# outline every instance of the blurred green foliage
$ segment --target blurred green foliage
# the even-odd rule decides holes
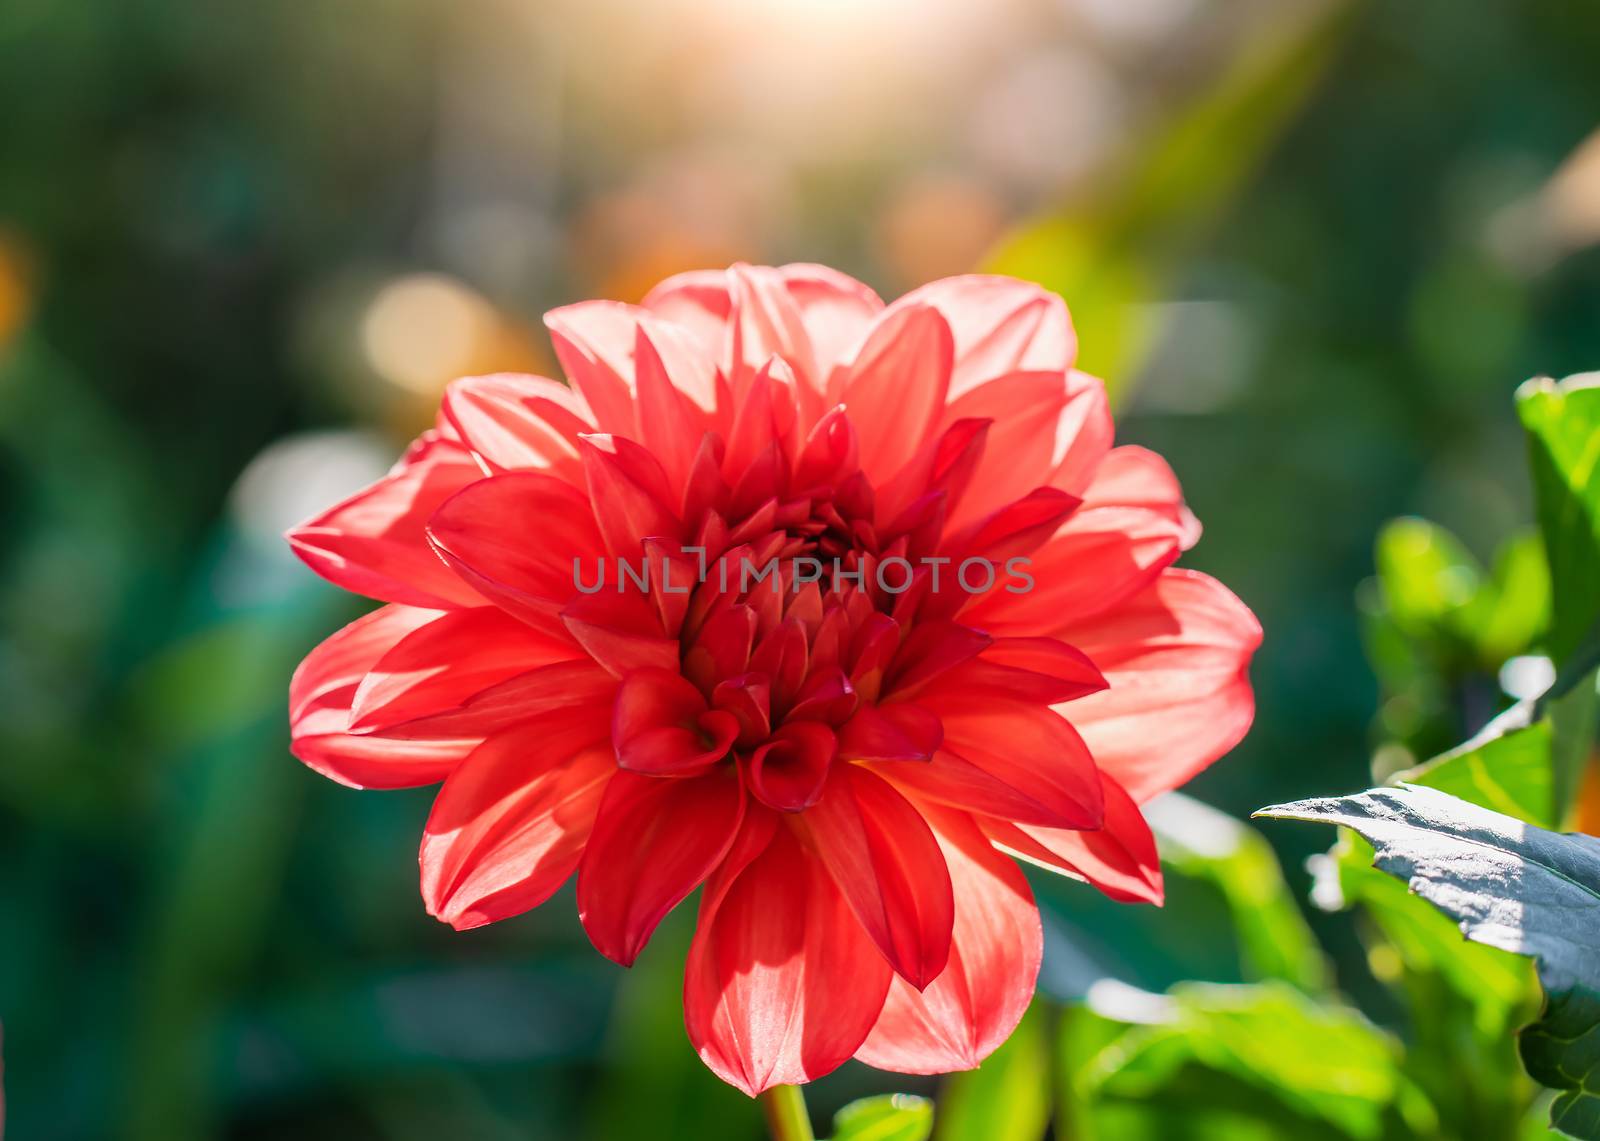
[[[367,0],[352,5],[10,2],[0,8],[0,231],[20,248],[26,312],[0,334],[0,981],[9,1135],[30,1139],[758,1137],[759,1113],[700,1066],[683,1034],[677,982],[689,916],[674,915],[630,975],[592,954],[564,896],[518,922],[456,936],[422,914],[411,856],[428,793],[358,794],[309,775],[287,756],[283,688],[297,658],[359,607],[304,573],[239,507],[237,479],[272,442],[355,426],[368,447],[396,451],[415,411],[361,386],[323,340],[351,270],[448,262],[421,221],[436,194],[433,140],[449,96],[431,77],[465,22],[496,29],[504,8]],[[993,264],[1062,288],[1075,312],[1087,367],[1107,372],[1122,401],[1118,432],[1169,457],[1208,533],[1190,561],[1235,585],[1269,631],[1256,671],[1260,711],[1253,737],[1191,790],[1226,811],[1361,785],[1373,745],[1403,769],[1464,739],[1509,702],[1497,677],[1506,658],[1540,649],[1551,612],[1575,655],[1592,595],[1595,515],[1578,512],[1567,438],[1542,431],[1553,393],[1536,385],[1520,406],[1537,439],[1534,497],[1507,398],[1517,380],[1600,363],[1600,252],[1576,247],[1535,267],[1509,257],[1496,236],[1600,119],[1600,18],[1567,0],[1335,5],[1284,24],[1251,12],[1240,51],[1189,99],[1156,104],[1128,162],[1001,243]],[[1171,897],[1164,912],[1111,904],[1069,881],[1035,878],[1048,932],[1041,1001],[1015,1039],[979,1071],[937,1083],[847,1067],[810,1091],[816,1120],[887,1090],[939,1095],[938,1138],[1060,1135],[1120,1137],[1510,1136],[1539,1120],[1508,1035],[1536,1001],[1526,963],[1462,943],[1453,926],[1345,848],[1331,873],[1355,912],[1298,914],[1314,836],[1274,829],[1282,864],[1243,823],[1163,827]],[[1445,759],[1418,779],[1539,811],[1569,801],[1591,712],[1570,703],[1532,730],[1569,761],[1542,768],[1522,735]],[[855,186],[820,193],[771,257],[837,250],[869,281],[888,280],[858,241]],[[575,288],[560,271],[504,303],[528,320]],[[646,163],[577,124],[577,162]],[[558,228],[597,187],[579,180],[550,195]],[[1540,518],[1558,540],[1550,577],[1535,539],[1501,539]],[[839,1138],[891,1116],[872,1101],[836,1119]]]

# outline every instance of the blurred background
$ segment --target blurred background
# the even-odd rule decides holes
[[[531,917],[457,936],[422,913],[413,854],[429,791],[357,794],[312,775],[286,753],[285,681],[303,652],[362,609],[291,559],[281,529],[382,472],[457,374],[554,368],[540,313],[591,295],[633,300],[671,271],[745,261],[827,261],[892,296],[930,278],[987,267],[1063,291],[1078,323],[1086,367],[1108,378],[1119,403],[1119,434],[1168,456],[1208,531],[1189,563],[1218,574],[1258,611],[1268,636],[1255,668],[1261,710],[1251,738],[1188,791],[1234,816],[1269,802],[1365,787],[1374,754],[1391,771],[1460,737],[1504,700],[1491,671],[1446,668],[1447,702],[1380,688],[1365,658],[1357,597],[1383,519],[1416,512],[1445,523],[1479,559],[1532,518],[1511,391],[1525,377],[1600,368],[1600,11],[1562,0],[1415,0],[1402,4],[1253,0],[217,0],[0,0],[0,986],[9,1138],[32,1139],[755,1137],[755,1108],[701,1070],[683,1035],[677,985],[688,917],[676,915],[631,973],[589,950],[567,892]],[[1050,939],[1043,993],[1068,1004],[1103,977],[1158,991],[1180,978],[1239,980],[1235,935],[1214,885],[1178,883],[1166,912],[1101,905],[1081,884],[1037,881]],[[1374,988],[1348,916],[1315,916],[1341,983],[1358,997]],[[820,1116],[860,1093],[938,1087],[849,1065],[812,1092]],[[1268,827],[1297,897],[1324,832]]]

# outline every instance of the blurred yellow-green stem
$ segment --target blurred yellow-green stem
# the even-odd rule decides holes
[[[793,1085],[780,1085],[766,1091],[760,1097],[770,1131],[774,1141],[815,1141],[801,1087]]]

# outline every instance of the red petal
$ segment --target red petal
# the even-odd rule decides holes
[[[1117,901],[1163,903],[1163,880],[1155,839],[1146,821],[1128,793],[1108,775],[1102,774],[1106,809],[1103,827],[1097,831],[1070,831],[980,817],[979,823],[992,841],[1015,856],[1054,870],[1083,879]]]
[[[623,679],[613,707],[612,734],[619,766],[635,772],[658,775],[686,775],[707,769],[725,757],[737,733],[738,724],[729,714],[709,714],[704,696],[691,683],[673,671],[649,668],[632,672]]]
[[[953,909],[950,881],[940,849],[925,820],[913,806],[882,779],[854,764],[838,766],[819,802],[798,818],[797,830],[827,868],[859,920],[897,973],[918,989],[928,986],[944,969],[949,955]]]
[[[430,813],[421,849],[422,892],[429,913],[459,929],[468,929],[524,912],[547,900],[577,867],[605,786],[616,770],[608,747],[593,747],[573,753],[551,750],[547,727],[537,723],[487,740],[445,782]]]
[[[685,973],[685,1019],[689,1036],[706,1065],[721,1078],[752,1097],[778,1084],[805,1083],[832,1071],[856,1051],[879,1014],[892,972],[852,914],[820,862],[805,852],[788,828],[780,826],[762,851],[762,832],[749,829],[725,865],[707,885]],[[751,848],[761,853],[745,866]]]
[[[950,391],[951,400],[987,381],[1018,371],[1067,371],[1076,356],[1077,340],[1061,297],[1030,283],[1007,277],[971,275],[938,280],[902,296],[890,310],[926,304],[939,310],[951,327],[954,343],[954,367]]]
[[[1137,446],[1123,446],[1112,449],[1095,470],[1093,479],[1083,494],[1086,508],[1106,506],[1140,507],[1159,512],[1180,525],[1184,550],[1192,547],[1200,536],[1200,523],[1185,506],[1178,480],[1165,460],[1153,452]]]
[[[682,526],[673,509],[675,498],[659,462],[641,446],[626,438],[609,435],[596,435],[584,437],[583,460],[592,511],[608,550],[619,556],[638,558],[644,539],[652,537],[679,539]]]
[[[545,469],[569,482],[581,482],[577,447],[579,434],[596,431],[590,410],[577,393],[556,381],[541,377],[511,373],[463,378],[448,385],[441,404],[441,417],[455,428],[463,443],[493,471],[516,469]]]
[[[750,793],[769,806],[781,812],[800,812],[812,806],[820,799],[833,761],[837,754],[837,742],[832,730],[819,722],[790,720],[779,728],[767,742],[753,750],[745,761],[744,772]]]
[[[924,307],[897,308],[878,322],[843,380],[841,398],[858,436],[862,469],[872,480],[885,481],[909,462],[942,413],[950,375],[953,347],[949,326],[935,309]]]
[[[632,382],[636,331],[641,311],[635,307],[611,301],[590,301],[550,310],[544,318],[554,349],[569,382],[580,392],[593,412],[596,425],[606,432],[632,432],[635,421]]]
[[[568,640],[554,638],[533,629],[493,606],[447,612],[406,635],[373,664],[361,683],[351,706],[353,731],[375,730],[454,708],[490,686],[543,665],[579,657],[579,651]]]
[[[950,526],[959,528],[1013,501],[1044,482],[1057,461],[1058,434],[1068,400],[1065,376],[1059,371],[1011,373],[983,384],[952,401],[944,413],[942,423],[952,429],[962,421],[988,422],[983,447],[962,496],[950,506]]]
[[[914,456],[886,483],[881,483],[875,488],[876,524],[885,534],[895,534],[903,529],[907,514],[920,499],[931,494],[940,495],[939,501],[948,516],[954,505],[966,502],[966,492],[983,463],[993,420],[980,417],[964,417],[951,419],[947,427],[925,441]],[[1033,483],[1020,481],[1015,494],[996,497],[981,514],[1024,493]],[[1005,469],[1014,471],[1018,466],[1012,457]],[[992,486],[995,477],[985,478],[983,486]]]
[[[1028,884],[1013,862],[994,849],[969,817],[954,812],[935,812],[930,816],[954,886],[955,907],[953,937],[948,966],[921,994],[901,979],[893,980],[880,1017],[855,1057],[870,1066],[907,1073],[937,1073],[974,1068],[1012,1033],[1031,1001],[1042,955],[1042,929]]]
[[[778,271],[798,309],[813,351],[820,387],[834,370],[853,358],[874,319],[883,308],[883,303],[869,287],[842,273],[821,265],[800,263],[781,266]]]
[[[1086,374],[1074,372],[1068,376],[1068,389],[1072,394],[1056,425],[1056,438],[1060,457],[1049,481],[1051,485],[1079,495],[1084,493],[1111,447],[1114,429],[1107,396],[1103,382]]]
[[[679,642],[665,636],[659,617],[647,597],[630,590],[621,594],[572,598],[560,613],[560,621],[592,658],[614,676],[620,678],[637,669],[647,668],[676,669],[679,656]]]
[[[555,713],[563,714],[578,737],[566,756],[582,745],[608,737],[612,702],[617,682],[593,661],[575,660],[547,664],[494,685],[452,709],[393,726],[386,732],[405,739],[434,740],[465,736],[486,737],[513,728],[525,721]]]
[[[443,559],[490,600],[517,617],[550,632],[563,632],[556,616],[562,605],[576,592],[576,580],[603,557],[604,548],[585,493],[563,481],[543,473],[516,472],[481,480],[449,499],[434,514],[427,528],[429,540]]]
[[[1031,555],[1054,534],[1062,524],[1081,504],[1078,498],[1056,488],[1040,487],[969,527],[965,532],[951,535],[945,547],[956,565],[947,574],[943,588],[948,594],[953,588],[977,596],[1004,592],[1005,577],[1001,572],[1009,559]],[[960,563],[969,558],[986,559],[994,571],[994,584],[984,591],[987,575],[958,577]],[[968,591],[963,582],[980,589]]]
[[[424,527],[437,508],[463,488],[483,478],[481,470],[461,444],[431,435],[425,436],[389,475],[289,532],[287,538],[297,555],[315,572],[344,589],[389,602],[433,608],[482,605],[482,598],[443,563],[427,543]]]
[[[981,630],[959,623],[942,620],[919,622],[900,644],[884,683],[884,693],[902,697],[910,696],[945,673],[980,655],[992,642],[992,638]]]
[[[1123,607],[1062,631],[1062,636],[1089,654],[1108,679],[1109,689],[1074,702],[1064,710],[1083,736],[1098,763],[1141,802],[1162,791],[1179,786],[1239,742],[1253,721],[1254,699],[1248,676],[1249,661],[1261,639],[1261,628],[1249,610],[1219,582],[1197,572],[1169,569]]]
[[[944,725],[944,747],[929,764],[883,764],[877,771],[918,796],[989,815],[1067,828],[1098,828],[1103,812],[1102,795],[1094,758],[1083,740],[1061,716],[1048,708],[985,695],[946,696],[936,710]]]
[[[1181,555],[1185,534],[1184,524],[1161,512],[1141,507],[1110,506],[1078,509],[1051,538],[1031,554],[1025,570],[1034,585],[1026,591],[993,590],[975,598],[961,613],[962,619],[990,629],[1011,632],[1054,631],[1118,607],[1149,584]]]
[[[908,702],[897,702],[889,705],[863,704],[839,732],[840,758],[852,761],[929,761],[942,742],[943,728],[939,718],[929,710]]]
[[[700,777],[673,780],[619,771],[607,788],[578,873],[577,899],[580,917],[592,942],[601,953],[625,966],[631,965],[662,918],[712,872],[729,850],[743,818],[744,795],[735,772],[728,768]]]
[[[697,449],[707,429],[707,418],[674,384],[659,350],[642,324],[637,331],[635,356],[638,397],[636,412],[636,436],[660,462],[670,488],[681,488],[687,484]]]
[[[801,314],[779,271],[770,268],[736,264],[727,271],[732,305],[730,316],[731,333],[730,376],[736,405],[742,402],[755,375],[774,357],[780,357],[794,371],[798,389],[808,394],[812,417],[821,411],[821,396],[813,350]]]
[[[441,617],[440,612],[392,605],[381,608],[341,629],[312,650],[296,670],[289,684],[291,751],[309,767],[341,783],[357,788],[397,788],[424,785],[444,779],[461,759],[478,744],[478,738],[468,735],[452,739],[417,742],[377,736],[357,736],[350,733],[351,706],[363,677],[386,652],[412,632]]]
[[[944,674],[921,694],[928,704],[936,708],[944,696],[988,694],[1026,702],[1044,704],[1063,703],[1107,688],[1107,683],[1087,654],[1056,639],[1043,637],[1000,637],[973,659],[965,662]]]

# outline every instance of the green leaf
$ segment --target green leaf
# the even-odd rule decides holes
[[[1165,296],[1182,257],[1219,218],[1315,88],[1348,23],[1351,3],[1331,3],[1250,42],[1212,87],[1155,136],[1132,150],[1140,158],[1085,206],[1071,207],[1028,223],[1008,238],[985,267],[987,271],[1030,279],[1065,296],[1079,328],[1095,331],[1082,347],[1081,366],[1118,382],[1135,368],[1150,344],[1150,322],[1138,320],[1136,306]]]
[[[1545,1014],[1523,1035],[1523,1057],[1531,1075],[1561,1092],[1552,1109],[1552,1125],[1575,1137],[1600,1139],[1600,953],[1596,953],[1600,923],[1600,838],[1549,832],[1427,787],[1403,786],[1339,798],[1317,799],[1263,809],[1258,815],[1341,824],[1358,832],[1376,847],[1376,867],[1407,882],[1412,890],[1457,921],[1467,939],[1535,959],[1547,1000]]]
[[[1399,776],[1404,782],[1437,789],[1469,802],[1542,827],[1553,827],[1557,821],[1551,760],[1552,735],[1549,723],[1544,721],[1500,734],[1480,743],[1474,740]]]
[[[975,1070],[951,1076],[941,1097],[937,1134],[938,1141],[1037,1141],[1044,1136],[1050,1117],[1048,1048],[1043,1008],[1036,1003],[1009,1039]]]
[[[1217,1137],[1375,1138],[1409,1132],[1427,1134],[1437,1123],[1431,1107],[1399,1072],[1399,1045],[1350,1008],[1313,1000],[1283,983],[1232,985],[1189,983],[1175,987],[1162,1006],[1151,1007],[1148,995],[1132,1015],[1147,1022],[1114,1039],[1089,1061],[1077,1084],[1078,1092],[1096,1102],[1097,1136],[1114,1137],[1188,1138]],[[1103,1017],[1115,1006],[1104,1002]]]
[[[1465,616],[1467,633],[1476,646],[1481,666],[1493,670],[1513,656],[1526,652],[1547,632],[1550,610],[1550,575],[1541,535],[1531,530],[1508,539],[1497,551],[1489,579],[1482,584],[1479,594]]]
[[[1241,821],[1179,793],[1172,793],[1145,807],[1157,837],[1163,862],[1176,874],[1207,880],[1222,894],[1232,918],[1244,974],[1251,979],[1281,979],[1308,991],[1318,991],[1328,984],[1327,962],[1284,880],[1276,856],[1263,837]]]
[[[1404,1070],[1435,1104],[1446,1136],[1510,1136],[1525,1113],[1533,1088],[1518,1063],[1514,1030],[1535,1014],[1540,999],[1532,963],[1506,952],[1465,941],[1452,920],[1408,892],[1406,885],[1372,867],[1374,851],[1361,837],[1345,830],[1333,853],[1318,865],[1317,903],[1359,905],[1370,970],[1403,1000],[1408,1013]],[[1324,871],[1337,873],[1336,883]]]
[[[843,1107],[834,1117],[834,1135],[831,1141],[926,1141],[932,1132],[934,1116],[933,1103],[925,1098],[904,1094],[894,1094],[857,1100]]]
[[[1510,1022],[1522,1007],[1533,982],[1526,962],[1499,950],[1463,941],[1458,927],[1438,910],[1420,903],[1403,884],[1373,868],[1375,852],[1362,837],[1346,832],[1330,855],[1338,876],[1339,898],[1338,905],[1361,904],[1399,957],[1402,965],[1414,974],[1429,973],[1439,976],[1451,992],[1472,1008],[1474,1029],[1485,1039],[1500,1038],[1512,1028]]]
[[[1444,528],[1419,518],[1401,518],[1388,523],[1379,533],[1374,556],[1386,606],[1397,627],[1410,637],[1419,639],[1458,634],[1460,617],[1477,596],[1482,575],[1481,569],[1463,545]]]
[[[1551,658],[1562,665],[1585,641],[1600,653],[1600,593],[1594,586],[1600,579],[1600,374],[1589,373],[1557,382],[1545,377],[1525,383],[1517,393],[1519,415],[1528,434],[1539,519],[1550,566],[1554,620],[1549,639]]]

